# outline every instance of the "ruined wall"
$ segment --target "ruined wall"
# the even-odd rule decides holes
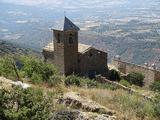
[[[83,54],[79,54],[79,58],[78,62],[79,66],[79,71],[82,73],[87,73],[95,71],[97,75],[98,74],[102,74],[106,73],[107,69],[107,53],[105,53],[101,51],[97,50],[93,48],[92,48]]]
[[[54,51],[49,51],[43,50],[42,53],[44,57],[44,60],[45,62],[54,63]]]
[[[160,80],[160,71],[155,71],[155,78],[156,82],[158,80]]]
[[[117,67],[119,71],[125,74],[127,73],[136,72],[142,73],[145,77],[144,80],[144,85],[147,86],[148,86],[156,80],[160,80],[160,71],[157,71],[153,69],[147,67],[134,64],[121,61],[122,60],[113,60],[113,65],[114,63],[115,67]]]

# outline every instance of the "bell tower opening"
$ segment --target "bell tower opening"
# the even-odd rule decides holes
[[[69,36],[69,44],[73,44],[73,37],[71,33]]]

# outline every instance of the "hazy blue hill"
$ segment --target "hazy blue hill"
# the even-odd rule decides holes
[[[113,58],[117,54],[121,55],[126,61],[141,64],[147,61],[152,61],[158,58],[156,57],[160,55],[159,47],[160,35],[160,1],[156,0],[146,0],[145,2],[142,0],[116,0],[112,1],[108,0],[101,0],[103,1],[95,0],[96,1],[86,0],[87,1],[81,0],[75,1],[69,0],[51,1],[47,3],[36,5],[31,6],[27,5],[17,5],[22,2],[16,2],[12,3],[0,2],[0,39],[29,48],[39,51],[41,51],[43,46],[45,46],[48,42],[52,41],[52,34],[49,28],[54,27],[59,27],[63,22],[64,15],[64,11],[66,11],[66,15],[74,21],[82,30],[79,35],[80,37],[80,42],[92,45],[98,48],[109,52],[109,59]]]

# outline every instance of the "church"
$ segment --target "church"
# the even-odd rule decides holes
[[[80,28],[76,26],[73,22],[66,17],[64,19],[64,25],[62,30],[52,29],[53,33],[53,42],[49,43],[48,45],[44,47],[42,53],[45,61],[48,62],[55,64],[61,73],[62,74],[66,76],[68,75],[75,74],[86,76],[92,78],[99,74],[104,75],[106,74],[108,70],[107,61],[107,53],[103,51],[97,49],[89,45],[79,43],[78,40],[78,33],[80,29]]]

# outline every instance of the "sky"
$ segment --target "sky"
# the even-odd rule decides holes
[[[51,0],[1,0],[1,1],[10,3],[21,4],[28,5],[32,5],[45,4],[50,2]],[[56,1],[57,0],[52,0],[52,1]]]
[[[102,3],[106,4],[104,3],[111,4],[115,4],[120,3],[128,0],[0,0],[1,1],[11,3],[19,4],[28,5],[33,5],[31,6],[36,5],[53,5],[54,3],[59,4],[64,4],[64,5],[68,4],[72,5],[70,4],[74,4],[76,3],[81,5],[82,4],[104,4]]]

